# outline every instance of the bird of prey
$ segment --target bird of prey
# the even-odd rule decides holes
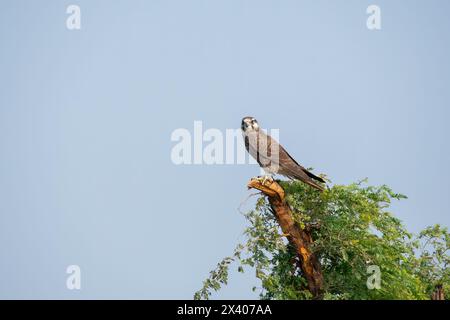
[[[245,146],[248,152],[258,163],[268,176],[271,179],[272,174],[279,174],[292,179],[296,179],[301,181],[320,191],[324,191],[324,187],[317,182],[326,183],[322,178],[315,175],[297,163],[279,143],[261,130],[256,119],[252,117],[245,117],[242,119],[241,128],[245,142]]]

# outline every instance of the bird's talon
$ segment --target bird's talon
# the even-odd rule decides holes
[[[273,179],[272,176],[264,176],[262,180],[262,184],[265,185],[269,185],[273,183]],[[266,183],[269,182],[269,184]]]

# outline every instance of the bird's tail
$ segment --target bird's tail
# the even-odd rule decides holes
[[[308,170],[304,169],[306,170],[303,170],[309,177],[317,181],[324,183],[326,183],[324,179],[318,176],[317,176]]]
[[[311,179],[307,179],[309,180],[305,180],[304,182],[314,188],[322,192],[326,189],[325,188],[319,184],[315,182]]]

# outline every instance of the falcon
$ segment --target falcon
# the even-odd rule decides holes
[[[299,180],[320,191],[324,191],[324,187],[320,183],[326,183],[322,178],[315,175],[299,164],[289,154],[275,139],[263,132],[260,128],[256,119],[252,117],[244,117],[241,124],[241,128],[243,135],[247,152],[255,159],[267,175],[264,179],[272,179],[272,175],[277,174],[293,179]]]

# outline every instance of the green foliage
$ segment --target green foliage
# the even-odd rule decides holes
[[[375,187],[366,185],[366,180],[346,186],[336,185],[321,193],[298,181],[280,182],[286,193],[286,199],[293,211],[295,220],[301,228],[308,228],[314,240],[313,251],[318,257],[323,269],[325,285],[325,299],[429,299],[436,285],[441,283],[450,295],[449,257],[447,253],[450,246],[450,236],[446,229],[439,226],[429,227],[415,237],[406,230],[400,221],[391,214],[388,210],[392,200],[399,200],[407,197],[395,193],[386,186]],[[307,289],[305,280],[295,262],[297,258],[295,252],[282,236],[277,222],[265,198],[259,197],[255,209],[244,215],[250,224],[244,231],[247,241],[237,246],[233,255],[224,259],[203,283],[203,288],[195,294],[194,299],[208,299],[212,290],[217,290],[228,281],[228,270],[231,262],[238,261],[238,271],[243,272],[247,266],[255,269],[257,278],[261,281],[260,295],[261,299],[310,299],[311,295]],[[377,289],[369,289],[367,284],[369,276],[368,266],[379,266],[381,273],[381,286]]]
[[[450,295],[450,258],[447,253],[450,249],[450,235],[447,230],[439,225],[435,225],[435,226],[427,228],[420,233],[416,245],[420,252],[417,260],[415,261],[416,265],[416,269],[421,279],[424,279],[427,287],[427,292],[433,292],[437,285],[442,285],[445,293],[447,293],[447,300]]]

